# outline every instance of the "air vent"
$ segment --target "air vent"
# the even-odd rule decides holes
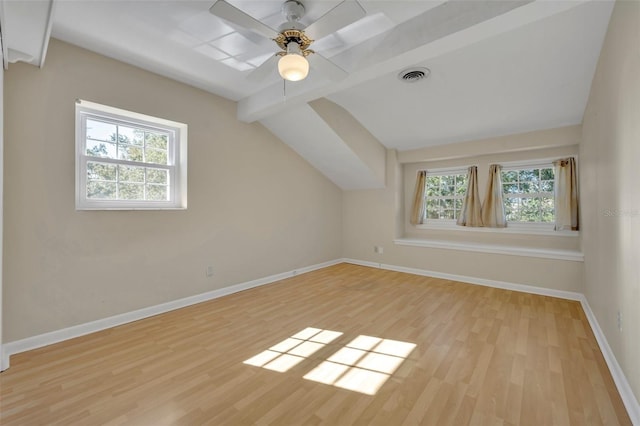
[[[426,78],[429,76],[430,72],[429,68],[420,67],[415,68],[407,69],[402,71],[398,74],[398,78],[402,81],[409,83],[417,82]]]

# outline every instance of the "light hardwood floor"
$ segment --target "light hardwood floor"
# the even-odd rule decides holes
[[[290,425],[314,424],[437,425],[568,425],[631,424],[583,312],[578,302],[484,287],[345,264],[341,264],[265,286],[11,357],[11,368],[1,374],[1,425],[234,425],[257,424]]]

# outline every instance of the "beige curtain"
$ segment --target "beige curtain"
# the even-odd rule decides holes
[[[506,227],[507,225],[504,209],[502,185],[501,182],[501,165],[490,165],[489,176],[487,186],[487,190],[482,207],[482,222],[485,227],[495,227],[499,228]]]
[[[425,210],[425,193],[426,175],[426,171],[419,171],[418,174],[414,194],[413,203],[410,220],[410,223],[414,225],[421,224],[424,222]]]
[[[479,227],[483,226],[481,214],[481,202],[479,196],[477,177],[477,166],[472,166],[468,168],[467,181],[467,186],[465,196],[460,214],[457,221],[457,225],[473,227]]]
[[[575,159],[572,157],[554,161],[555,183],[554,191],[555,203],[555,230],[579,230],[578,205],[578,198],[576,168]]]

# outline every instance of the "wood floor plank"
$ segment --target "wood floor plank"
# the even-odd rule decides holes
[[[342,264],[14,356],[11,368],[0,374],[0,424],[5,425],[350,425],[578,425],[631,424],[587,320],[578,302],[346,264]]]

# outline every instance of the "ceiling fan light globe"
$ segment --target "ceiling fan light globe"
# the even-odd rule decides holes
[[[278,70],[281,77],[286,80],[291,81],[299,81],[304,79],[307,77],[309,70],[309,64],[306,58],[300,54],[290,53],[281,57],[278,62]]]

